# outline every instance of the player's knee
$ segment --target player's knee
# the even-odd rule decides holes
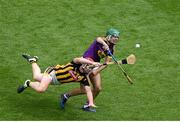
[[[102,87],[98,86],[100,87],[96,87],[95,89],[97,92],[101,92],[102,91]]]
[[[35,81],[39,81],[38,80],[39,77],[36,75],[34,75],[33,78]]]
[[[85,89],[80,89],[81,94],[82,94],[86,93]]]

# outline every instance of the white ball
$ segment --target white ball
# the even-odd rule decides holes
[[[140,44],[136,44],[135,46],[136,48],[140,48],[142,46]]]

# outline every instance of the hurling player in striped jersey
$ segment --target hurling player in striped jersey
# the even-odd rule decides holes
[[[37,64],[38,58],[37,56],[31,56],[27,54],[23,54],[22,56],[29,62],[30,62],[31,66],[32,66],[33,78],[36,81],[27,80],[23,83],[25,84],[19,86],[17,90],[18,94],[19,93],[23,92],[26,88],[30,87],[36,91],[42,93],[40,92],[45,92],[48,87],[50,84],[54,85],[58,85],[66,83],[76,82],[80,83],[80,89],[87,94],[87,98],[89,102],[89,103],[86,107],[89,111],[94,112],[95,112],[95,109],[90,109],[93,107],[95,107],[93,100],[93,96],[89,82],[87,76],[88,73],[90,73],[91,69],[87,69],[86,66],[87,64],[91,65],[95,67],[105,67],[98,62],[94,62],[86,59],[82,57],[78,58],[75,58],[70,62],[64,65],[59,65],[59,64],[47,68],[44,73],[41,73],[41,71],[39,65]]]

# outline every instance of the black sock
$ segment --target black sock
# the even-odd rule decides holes
[[[70,98],[70,94],[69,93],[65,93],[66,97],[69,99]]]
[[[121,62],[122,60],[122,64],[127,64],[127,59],[122,59]]]
[[[29,88],[30,81],[26,81],[28,82],[26,83]]]

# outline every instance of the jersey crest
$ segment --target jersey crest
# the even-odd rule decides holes
[[[106,53],[105,55],[104,51],[98,50],[97,52],[99,57],[102,58],[106,57]]]

